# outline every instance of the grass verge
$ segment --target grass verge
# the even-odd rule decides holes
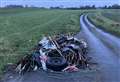
[[[108,32],[119,37],[120,37],[120,20],[119,22],[120,14],[120,10],[104,10],[102,11],[97,13],[91,14],[87,17],[92,21],[90,22],[92,22],[98,27],[101,29],[103,29],[103,30]],[[114,12],[117,11],[119,12]]]

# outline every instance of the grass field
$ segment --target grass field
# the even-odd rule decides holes
[[[60,33],[77,32],[80,30],[79,21],[80,14],[84,12],[88,13],[90,12],[94,12],[94,14],[89,15],[89,17],[91,20],[93,22],[102,29],[106,31],[110,32],[118,36],[120,36],[120,26],[117,24],[120,23],[120,10],[92,10],[93,11],[85,10],[56,10],[38,9],[0,9],[0,72],[1,74],[3,70],[5,65],[8,63],[14,63],[24,55],[27,53],[31,52],[32,49],[38,42],[43,35],[51,35],[55,33]],[[115,12],[117,11],[117,13]]]
[[[114,10],[102,10],[96,13],[89,15],[90,20],[97,26],[105,31],[109,32],[110,33],[119,37],[120,37],[120,10],[118,9]]]
[[[120,23],[120,10],[114,10],[113,12],[107,11],[109,12],[103,12],[102,14],[103,16],[115,21],[116,22]]]
[[[80,28],[79,23],[79,17],[82,12],[83,11],[77,10],[50,10],[44,9],[46,10],[40,9],[0,9],[0,73],[2,73],[2,70],[7,63],[15,63],[16,61],[17,60],[25,54],[31,51],[31,50],[37,43],[40,39],[43,34],[46,35],[51,35],[55,33],[59,33],[78,32]]]

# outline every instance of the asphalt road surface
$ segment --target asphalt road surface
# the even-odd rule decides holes
[[[112,35],[101,30],[96,28],[93,24],[91,24],[87,18],[87,16],[86,15],[82,15],[80,19],[82,28],[82,32],[84,35],[84,36],[88,43],[90,48],[90,52],[88,53],[94,58],[92,59],[96,59],[96,61],[99,65],[100,70],[101,74],[101,81],[104,82],[120,82],[120,57],[119,59],[120,55],[120,39]]]
[[[61,81],[66,82],[120,82],[120,39],[112,35],[101,30],[97,28],[92,24],[90,22],[87,18],[87,15],[82,15],[80,18],[81,32],[76,35],[77,38],[81,38],[81,37],[85,39],[88,43],[89,49],[89,53],[87,54],[93,58],[91,59],[94,59],[97,64],[98,62],[97,69],[98,70],[80,70],[79,72],[71,73],[54,72],[54,73],[49,72],[45,72],[41,70],[35,72],[31,72],[24,74],[26,75],[21,76],[16,74],[10,73],[5,74],[5,77],[3,78],[3,82],[63,82]]]

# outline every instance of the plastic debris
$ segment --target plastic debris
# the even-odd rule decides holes
[[[21,73],[26,72],[32,70],[34,71],[38,69],[39,68],[41,68],[46,71],[50,69],[50,70],[55,71],[68,71],[70,72],[77,71],[82,68],[84,68],[88,66],[87,58],[88,46],[86,42],[82,40],[80,40],[76,38],[73,36],[69,36],[61,34],[62,35],[57,35],[53,37],[47,36],[49,37],[43,37],[43,39],[41,41],[40,40],[36,49],[38,49],[33,52],[33,53],[28,56],[25,57],[17,63],[16,71],[20,71],[18,72]]]

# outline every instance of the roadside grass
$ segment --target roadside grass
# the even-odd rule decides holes
[[[120,16],[120,10],[102,10],[102,11],[92,14],[91,13],[88,17],[91,21],[92,22],[98,27],[101,29],[103,29],[105,31],[117,36],[118,37],[120,37],[120,18],[119,20]]]
[[[109,12],[102,12],[102,14],[103,16],[112,20],[116,22],[120,23],[120,10],[114,10],[113,12],[107,11]]]
[[[8,63],[16,63],[21,57],[27,53],[33,52],[32,51],[32,49],[38,42],[43,35],[52,35],[55,33],[62,33],[75,32],[75,33],[79,31],[80,30],[79,21],[79,17],[82,12],[81,10],[49,10],[35,9],[37,10],[29,9],[9,9],[3,10],[5,9],[0,9],[0,73],[3,73],[4,66]]]

